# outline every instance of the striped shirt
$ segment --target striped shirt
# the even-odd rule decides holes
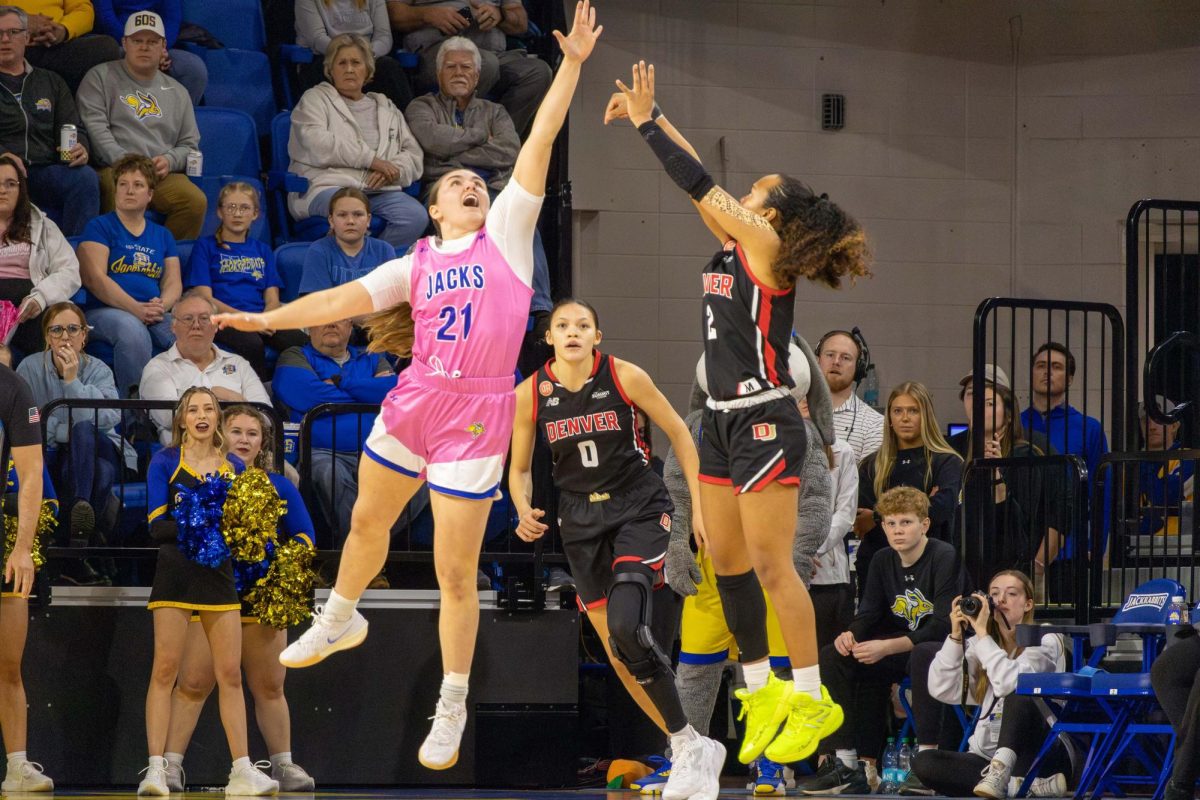
[[[847,400],[833,411],[833,422],[837,437],[849,444],[858,462],[877,451],[882,446],[884,421],[883,416],[852,393]]]

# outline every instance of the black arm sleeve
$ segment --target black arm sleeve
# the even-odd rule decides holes
[[[701,163],[670,138],[658,125],[655,121],[651,120],[637,127],[639,132],[663,165],[669,177],[696,201],[701,201],[715,185],[715,182]]]

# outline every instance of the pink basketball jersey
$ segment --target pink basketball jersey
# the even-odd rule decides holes
[[[440,373],[455,377],[492,377],[511,376],[515,369],[528,318],[533,290],[516,275],[487,233],[486,224],[476,235],[471,247],[457,254],[443,254],[430,247],[430,238],[419,239],[413,253],[410,294],[415,328],[413,351],[414,358],[431,366]]]

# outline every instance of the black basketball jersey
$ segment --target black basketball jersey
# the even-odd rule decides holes
[[[607,492],[627,486],[643,474],[650,471],[648,454],[638,429],[636,408],[626,395],[617,377],[613,359],[595,350],[591,376],[578,392],[572,392],[559,383],[553,372],[553,359],[540,368],[534,382],[534,423],[545,436],[552,453],[554,482],[559,489],[579,493]]]
[[[751,271],[742,248],[733,240],[709,262],[703,274],[703,336],[705,347],[705,365],[709,394],[714,400],[722,401],[755,394],[776,387],[793,388],[788,363],[788,350],[793,324],[795,289],[773,289],[760,282]]]

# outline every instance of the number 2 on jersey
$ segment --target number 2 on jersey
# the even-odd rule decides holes
[[[712,340],[718,339],[717,332],[714,325],[714,314],[710,305],[705,307],[707,322],[707,339]]]
[[[598,451],[596,446],[594,440],[586,440],[578,443],[578,447],[580,452],[581,462],[584,467],[593,468],[599,466],[599,462]]]
[[[437,332],[436,337],[438,341],[452,341],[465,340],[469,337],[472,321],[472,304],[469,302],[460,309],[453,306],[444,306],[437,317],[444,322]],[[461,326],[461,335],[454,329],[456,323],[461,316],[462,321]]]

